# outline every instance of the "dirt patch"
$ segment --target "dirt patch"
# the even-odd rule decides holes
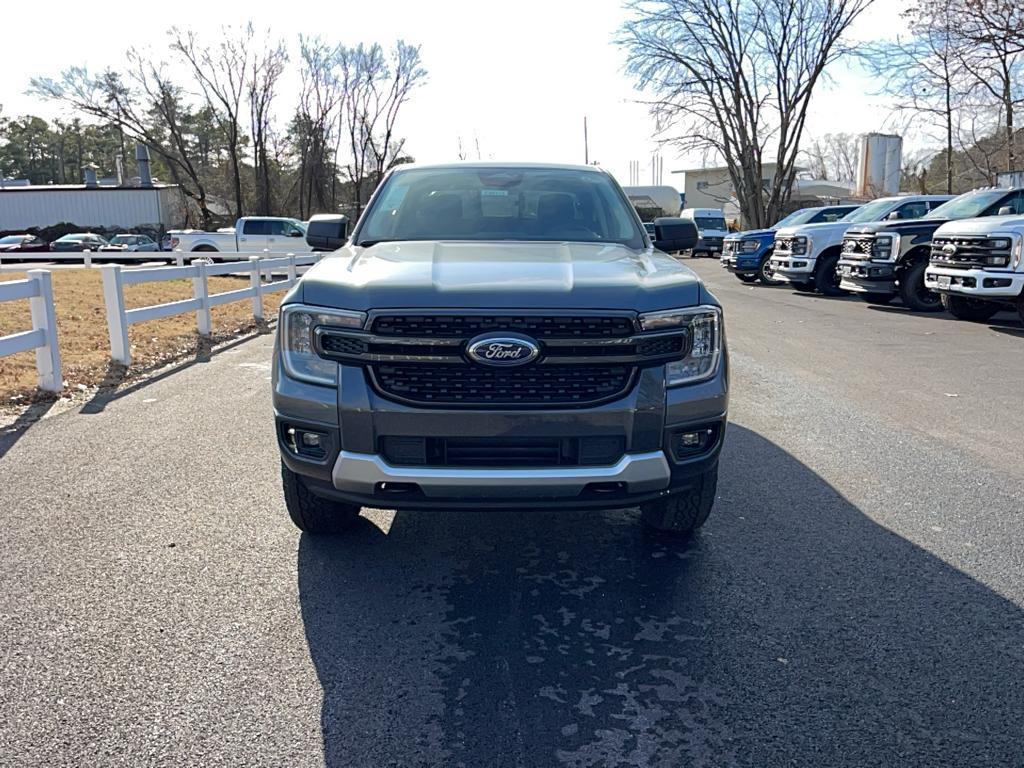
[[[111,376],[110,351],[100,272],[94,269],[62,269],[52,271],[52,277],[65,391],[83,391],[109,384]],[[253,318],[250,299],[212,308],[213,337],[210,342],[197,335],[195,313],[191,312],[177,316],[131,325],[129,331],[133,363],[123,376],[126,381],[174,361],[197,355],[212,344],[259,330]],[[18,406],[53,396],[36,391],[35,351],[0,358],[0,406]],[[128,309],[192,298],[192,285],[189,279],[125,286],[125,302]],[[31,329],[31,323],[27,300],[0,303],[0,336]],[[250,278],[242,277],[209,277],[210,294],[248,287]],[[264,312],[267,319],[274,320],[284,291],[264,295]],[[0,281],[24,279],[25,273],[0,273]]]

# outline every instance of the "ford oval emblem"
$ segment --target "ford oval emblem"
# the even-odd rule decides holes
[[[957,248],[955,244],[950,243],[945,245],[942,249],[943,253],[949,256],[955,255],[957,251]]]
[[[472,339],[467,346],[467,354],[471,360],[480,364],[499,367],[509,367],[523,365],[536,359],[540,353],[540,348],[537,342],[525,336],[514,336],[490,334]]]

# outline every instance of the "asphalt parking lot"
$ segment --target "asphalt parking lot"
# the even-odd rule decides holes
[[[1020,766],[1024,729],[1024,392],[1024,328],[1011,313],[977,324],[741,283],[705,259],[693,264],[724,303],[733,370],[732,412],[715,510],[703,532],[684,546],[647,537],[633,512],[364,512],[365,521],[350,537],[316,541],[292,529],[282,505],[270,410],[270,337],[249,340],[113,398],[100,394],[83,407],[0,437],[0,765],[491,766]]]

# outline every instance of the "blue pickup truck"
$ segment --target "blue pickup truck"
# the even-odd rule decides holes
[[[796,211],[785,217],[769,229],[748,231],[731,234],[724,239],[721,260],[722,266],[742,281],[750,283],[759,280],[765,284],[777,284],[768,270],[770,258],[774,245],[774,232],[780,227],[793,225],[837,221],[858,207],[857,205],[835,205],[804,208]]]

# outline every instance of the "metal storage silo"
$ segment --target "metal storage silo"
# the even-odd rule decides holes
[[[898,193],[900,186],[902,151],[902,136],[875,133],[861,135],[860,152],[855,193],[858,198],[875,198]]]

